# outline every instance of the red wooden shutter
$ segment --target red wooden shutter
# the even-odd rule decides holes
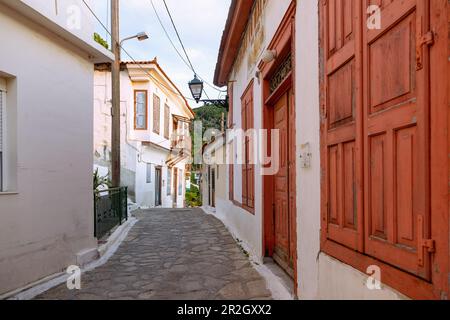
[[[325,60],[322,70],[324,94],[322,98],[322,167],[323,171],[322,196],[322,208],[325,221],[324,231],[326,238],[340,243],[355,250],[363,251],[362,234],[363,225],[362,208],[362,197],[358,190],[357,186],[362,174],[361,165],[362,156],[361,149],[362,142],[359,130],[362,109],[360,95],[361,84],[360,73],[360,44],[359,37],[362,7],[360,1],[346,0],[324,0],[321,7],[322,37]]]
[[[430,189],[430,156],[429,51],[434,39],[430,29],[430,0],[407,0],[403,1],[381,0],[352,1],[348,0],[327,0],[322,3],[321,14],[324,63],[322,67],[323,90],[322,131],[323,200],[324,237],[378,259],[427,280],[431,280],[431,254],[434,250],[434,242],[431,238]],[[366,25],[366,7],[374,4],[381,6],[382,29],[369,29]]]
[[[243,153],[242,175],[242,204],[246,206],[248,202],[248,194],[247,173],[247,146],[246,139],[244,136]],[[244,99],[242,100],[241,109],[241,114],[242,128],[244,132],[248,129],[246,129],[247,121],[247,104],[244,96]]]
[[[383,21],[382,30],[369,30],[364,27],[363,38],[364,83],[364,113],[365,211],[365,244],[367,254],[394,265],[428,280],[431,280],[430,257],[428,250],[433,251],[433,242],[425,240],[430,239],[430,191],[429,168],[430,162],[429,129],[429,43],[431,45],[430,26],[429,0],[411,0],[407,1],[375,1],[381,6]],[[367,6],[374,1],[364,1]]]
[[[247,199],[248,197],[247,206],[250,208],[254,208],[254,188],[255,190],[254,183],[255,164],[254,145],[255,141],[252,141],[250,137],[246,137],[247,159]],[[253,94],[253,85],[248,93],[247,100],[246,115],[247,130],[254,128],[254,117]]]
[[[245,135],[243,150],[244,158],[244,163],[242,167],[243,190],[242,194],[243,198],[243,205],[250,209],[254,209],[254,179],[255,165],[252,142],[250,136]],[[245,92],[241,100],[242,110],[241,108],[242,129],[246,132],[254,127],[253,94],[253,81]]]
[[[156,95],[154,93],[153,98],[153,132],[157,134],[160,134],[160,130],[161,114],[160,98]]]

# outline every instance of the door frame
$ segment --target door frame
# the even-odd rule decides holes
[[[274,127],[274,103],[284,94],[291,89],[294,97],[291,101],[295,101],[295,21],[296,1],[292,1],[267,49],[270,50],[276,50],[278,58],[268,63],[262,62],[259,65],[262,93],[262,129],[268,130],[268,141],[271,141],[271,131]],[[262,203],[262,228],[263,232],[262,241],[263,257],[269,257],[273,256],[275,239],[274,232],[274,194],[273,190],[274,186],[274,176],[262,176],[262,188],[263,192]],[[292,56],[292,70],[290,74],[273,93],[270,93],[270,85],[269,80],[284,60],[290,53]],[[294,263],[294,291],[297,295],[298,282],[297,261],[297,210],[295,210],[292,223],[295,231],[293,235],[293,239],[295,256],[293,257]],[[262,147],[266,149],[264,154],[270,156],[272,152],[270,142],[266,145]]]

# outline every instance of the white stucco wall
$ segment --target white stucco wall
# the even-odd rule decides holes
[[[260,260],[263,258],[262,239],[263,235],[262,208],[262,177],[259,173],[262,166],[256,164],[255,169],[255,215],[248,212],[228,201],[217,201],[217,215],[221,214],[226,215],[226,219],[228,226],[238,238],[244,242],[246,247],[251,251],[252,256]],[[234,66],[230,78],[233,82],[233,122],[236,128],[242,127],[241,116],[241,97],[252,79],[254,79],[254,129],[262,129],[262,89],[258,79],[254,76],[257,70],[256,65],[252,68],[248,68],[247,58],[250,52],[253,48],[250,46],[245,54],[242,63]],[[261,53],[267,48],[281,21],[290,4],[291,0],[269,0],[264,11],[262,24],[264,29],[264,38]],[[242,169],[240,165],[234,165],[234,200],[240,203],[242,202]],[[227,177],[231,173],[227,169]],[[227,181],[226,191],[229,187]],[[256,64],[261,60],[258,58]]]
[[[3,77],[7,77],[7,115],[17,115],[8,118],[8,142],[14,141],[8,147],[7,152],[14,161],[10,163],[9,175],[14,176],[16,183],[8,185],[7,193],[0,193],[0,294],[21,287],[51,274],[63,271],[70,265],[77,264],[77,254],[86,250],[95,249],[97,245],[94,235],[92,180],[92,146],[93,124],[92,102],[93,98],[93,65],[72,45],[0,4],[0,38],[2,42],[0,53],[0,71]]]
[[[297,216],[298,282],[298,293],[301,298],[307,299],[317,297],[319,273],[317,259],[320,249],[320,183],[321,179],[320,172],[320,120],[319,87],[319,45],[318,12],[318,1],[301,1],[297,3],[296,17],[296,95],[297,159],[300,159],[301,150],[300,146],[309,143],[312,156],[311,168],[302,169],[298,160],[297,162]]]

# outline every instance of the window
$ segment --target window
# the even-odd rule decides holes
[[[135,130],[147,130],[148,128],[148,120],[147,113],[148,115],[147,96],[147,91],[145,90],[136,90],[135,93],[135,121],[134,126]]]
[[[166,103],[165,107],[164,116],[164,137],[167,139],[171,138],[170,137],[170,126],[169,122],[170,120],[170,108]]]
[[[3,171],[4,165],[3,167],[4,160],[3,162],[4,142],[3,144],[4,138],[4,128],[3,124],[4,118],[3,120],[4,108],[4,93],[0,88],[0,192],[4,190],[3,181]]]
[[[246,133],[244,143],[243,158],[244,162],[242,166],[242,179],[243,183],[242,188],[242,204],[245,209],[253,213],[254,209],[254,182],[255,178],[254,173],[254,161],[252,160],[253,154],[253,142],[250,136]],[[242,129],[246,132],[249,130],[254,128],[253,111],[253,81],[252,81],[245,92],[241,99],[241,103]]]
[[[149,184],[152,182],[152,165],[148,163],[146,165],[146,183]]]
[[[161,112],[160,99],[155,93],[153,96],[153,132],[159,135],[160,134]]]
[[[167,171],[167,196],[170,196],[172,193],[172,168],[168,168]]]

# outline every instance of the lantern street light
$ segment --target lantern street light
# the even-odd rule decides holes
[[[195,75],[193,81],[192,79],[189,83],[189,87],[192,95],[194,99],[198,104],[201,100],[201,102],[205,103],[205,105],[218,105],[222,106],[227,109],[228,109],[228,97],[227,95],[226,99],[206,100],[202,100],[201,98],[203,91],[204,86],[203,81],[202,81]]]
[[[193,80],[189,82],[189,87],[192,95],[196,102],[199,103],[202,95],[203,89],[203,82],[197,78],[197,75],[195,75]]]

